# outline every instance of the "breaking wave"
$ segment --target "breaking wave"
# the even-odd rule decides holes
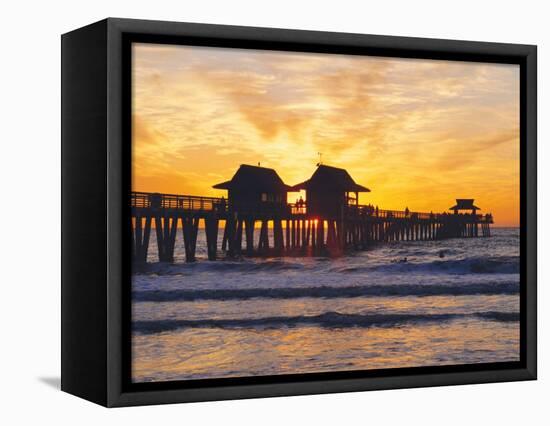
[[[326,328],[373,327],[390,327],[402,324],[440,322],[466,318],[476,318],[491,321],[508,322],[519,321],[519,312],[502,312],[490,311],[465,314],[369,314],[365,315],[355,314],[343,314],[336,312],[329,312],[314,316],[287,316],[256,318],[234,319],[177,320],[133,321],[132,326],[132,332],[139,334],[152,334],[188,328],[216,328],[231,329],[254,328],[291,328],[301,326],[316,326]]]
[[[240,273],[248,273],[259,272],[301,270],[306,268],[303,264],[296,262],[291,262],[277,259],[258,262],[251,259],[236,260],[224,260],[220,259],[215,262],[203,261],[192,263],[175,264],[158,262],[141,265],[139,270],[133,272],[140,274],[174,275],[187,274],[192,274],[200,272],[208,272],[229,273],[233,272]]]
[[[518,274],[520,269],[519,256],[513,256],[485,257],[481,256],[462,259],[435,259],[432,255],[431,260],[420,262],[410,254],[407,262],[405,257],[398,257],[386,263],[374,262],[370,264],[368,258],[362,265],[330,266],[329,262],[324,262],[325,258],[316,258],[308,263],[304,262],[278,259],[266,260],[260,262],[249,259],[238,261],[219,260],[215,262],[201,261],[196,263],[186,264],[152,263],[144,265],[134,273],[143,274],[168,275],[187,275],[205,272],[222,273],[253,273],[293,271],[354,274],[377,272],[388,273],[423,273],[436,274],[441,273],[453,275],[470,274]]]
[[[473,295],[513,295],[519,293],[519,283],[515,282],[506,283],[487,283],[456,285],[422,285],[416,284],[333,287],[329,286],[309,287],[254,288],[228,289],[173,290],[155,290],[133,291],[133,302],[157,302],[211,300],[244,300],[256,298],[279,299],[310,298],[346,298],[369,297],[414,296],[429,296],[448,295],[452,296]]]
[[[445,260],[436,260],[428,262],[418,263],[411,261],[406,262],[404,257],[388,264],[368,266],[351,266],[331,269],[330,272],[350,273],[373,272],[398,273],[426,273],[465,274],[518,274],[520,267],[518,256],[510,256],[506,257],[482,257],[461,259]]]

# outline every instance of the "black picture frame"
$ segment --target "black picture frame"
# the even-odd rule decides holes
[[[536,160],[537,120],[537,46],[526,45],[430,39],[168,22],[110,18],[62,35],[62,390],[108,407],[121,406],[326,393],[511,381],[536,379],[537,325]],[[520,362],[405,368],[355,372],[341,372],[201,380],[185,382],[130,383],[130,278],[128,189],[130,185],[130,42],[142,42],[314,52],[520,64],[520,230],[521,275],[520,296]]]

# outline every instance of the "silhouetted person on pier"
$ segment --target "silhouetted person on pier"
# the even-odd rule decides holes
[[[407,206],[405,209],[405,216],[408,217],[409,215],[409,210]]]
[[[302,212],[304,211],[304,207],[305,203],[301,195],[297,202],[297,206],[298,206],[300,212]]]
[[[378,218],[379,214],[379,210],[378,206],[376,206],[375,210],[375,214]]]
[[[222,195],[221,200],[219,206],[219,208],[221,212],[225,212],[226,208],[226,201],[224,197]]]

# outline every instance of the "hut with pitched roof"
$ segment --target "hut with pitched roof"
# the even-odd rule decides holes
[[[454,214],[458,214],[461,211],[469,211],[474,215],[476,214],[477,210],[481,210],[480,208],[474,205],[474,199],[456,199],[456,204],[448,209],[454,211]]]
[[[360,192],[370,192],[370,189],[356,183],[350,175],[345,169],[320,164],[317,168],[310,179],[291,187],[290,191],[296,191],[305,190],[306,194],[306,198],[307,212],[308,216],[318,216],[327,219],[332,219],[340,217],[344,206],[358,205],[358,196]]]
[[[286,206],[287,202],[287,193],[290,187],[285,184],[274,169],[250,165],[242,164],[234,175],[230,180],[214,185],[213,188],[227,190],[228,192],[228,203],[229,207],[239,211],[241,208],[252,209],[258,207],[267,206],[274,208]]]
[[[268,252],[270,248],[268,232],[268,222],[273,219],[274,235],[274,248],[280,252],[283,246],[283,233],[281,216],[288,212],[287,199],[287,193],[290,187],[284,183],[274,169],[242,164],[230,180],[214,185],[213,188],[220,189],[228,191],[228,212],[231,213],[226,221],[222,243],[222,251],[228,246],[230,255],[240,253],[243,229],[245,224],[247,253],[252,254],[254,250],[254,222],[261,221],[260,237],[258,251],[262,253]]]

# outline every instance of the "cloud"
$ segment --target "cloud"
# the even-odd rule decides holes
[[[211,195],[218,194],[210,185],[231,177],[240,163],[260,164],[276,169],[287,183],[297,183],[311,176],[320,151],[325,163],[347,168],[355,179],[373,190],[365,199],[392,208],[444,209],[455,196],[476,196],[481,204],[497,206],[496,216],[515,224],[519,216],[518,180],[519,174],[519,67],[509,65],[355,56],[172,46],[137,45],[134,49],[134,85],[133,89],[135,170],[143,183],[147,176],[149,186],[158,185],[157,191],[169,186],[172,191]]]
[[[516,146],[519,154],[519,127],[512,129],[495,130],[490,134],[477,136],[472,138],[457,138],[443,139],[442,141],[445,145],[442,149],[443,153],[436,157],[435,161],[439,170],[454,170],[466,167],[471,164],[475,164],[478,156],[492,156],[497,153],[501,145],[511,142]]]

